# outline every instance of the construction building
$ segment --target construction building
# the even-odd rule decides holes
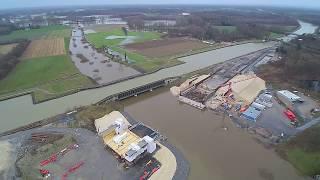
[[[147,153],[152,154],[156,149],[156,143],[154,139],[147,135],[141,138],[130,130],[129,125],[130,125],[125,117],[118,111],[114,111],[109,114],[99,119],[95,120],[95,124],[97,132],[102,138],[105,145],[115,153],[116,153],[119,158],[124,160],[128,165],[133,163],[142,157]]]
[[[227,83],[217,90],[216,95],[216,96],[227,97],[231,97],[237,102],[242,102],[242,106],[247,106],[251,104],[259,94],[261,91],[266,89],[265,81],[253,74],[249,74],[251,75],[238,75],[229,80]]]

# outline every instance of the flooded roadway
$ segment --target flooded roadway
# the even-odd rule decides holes
[[[241,180],[295,180],[306,179],[299,176],[293,167],[287,162],[283,160],[271,149],[267,149],[256,141],[253,137],[243,130],[236,127],[226,116],[224,121],[222,116],[217,114],[212,111],[201,111],[188,105],[179,103],[169,92],[165,87],[161,89],[138,97],[134,97],[122,102],[126,111],[133,117],[158,130],[163,134],[167,136],[169,141],[177,147],[183,153],[190,164],[190,174],[189,179],[194,180],[200,179],[203,180],[228,180],[232,179]]]
[[[74,63],[81,73],[91,78],[100,84],[104,84],[109,83],[113,81],[136,75],[141,74],[141,73],[134,69],[128,66],[118,63],[119,62],[110,61],[108,57],[101,53],[99,53],[92,47],[87,43],[82,43],[83,36],[82,31],[78,29],[73,29],[72,36],[70,40],[70,50],[72,53],[71,58]],[[77,57],[77,54],[81,54],[86,57],[90,61],[86,62],[81,62],[81,59]]]

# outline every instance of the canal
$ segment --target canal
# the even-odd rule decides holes
[[[271,42],[267,43],[248,43],[214,50],[207,52],[185,57],[178,59],[186,63],[180,65],[160,70],[160,71],[111,85],[99,88],[81,91],[77,93],[66,96],[38,104],[33,104],[32,99],[30,95],[26,95],[0,102],[0,108],[1,120],[0,132],[2,132],[15,128],[59,114],[73,109],[76,107],[87,105],[98,102],[108,96],[147,84],[170,77],[179,76],[188,73],[222,62],[256,51],[273,46],[275,42]]]
[[[305,179],[297,174],[294,168],[287,162],[282,159],[271,149],[266,148],[245,131],[239,128],[235,127],[231,120],[210,110],[205,111],[201,111],[188,105],[179,103],[171,94],[167,88],[162,88],[151,93],[147,93],[141,96],[131,98],[122,102],[126,112],[135,118],[158,130],[163,134],[168,137],[168,141],[175,145],[184,155],[190,164],[190,172],[189,179],[194,180],[198,179],[205,180],[227,180],[231,179],[242,180],[286,180],[284,179],[296,180]]]

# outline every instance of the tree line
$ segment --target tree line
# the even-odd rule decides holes
[[[244,39],[262,39],[270,37],[270,32],[285,33],[284,26],[299,26],[296,20],[292,18],[268,13],[247,12],[221,11],[210,11],[206,12],[195,12],[188,16],[175,15],[176,25],[168,27],[169,26],[159,24],[152,26],[144,27],[144,21],[150,19],[144,15],[136,15],[125,17],[126,20],[130,29],[139,30],[152,30],[168,32],[169,36],[191,36],[195,38],[203,40],[226,41],[232,41]],[[216,26],[231,26],[236,30],[229,31],[216,28]],[[172,20],[172,15],[167,18],[167,20]],[[157,20],[156,19],[153,15],[152,19]],[[158,19],[159,19],[163,16],[159,16]]]
[[[19,58],[23,53],[28,46],[30,42],[29,40],[22,40],[24,41],[20,41],[17,46],[12,49],[8,54],[1,56],[0,57],[0,79],[1,79],[5,78],[10,71],[14,68],[19,61]]]

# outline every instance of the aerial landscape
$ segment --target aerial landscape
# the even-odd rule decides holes
[[[0,9],[0,179],[36,180],[40,179],[65,180],[172,180],[320,180],[320,3],[312,0],[298,1],[275,1],[227,0],[222,2],[203,0],[196,2],[187,0],[175,2],[139,0],[135,3],[125,0],[114,1],[94,0],[90,2],[82,0],[35,0],[31,1],[15,0],[4,0]]]

